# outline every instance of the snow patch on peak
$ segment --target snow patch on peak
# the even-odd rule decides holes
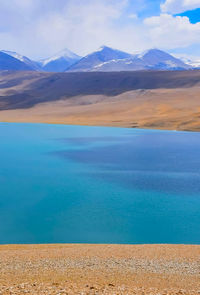
[[[58,52],[57,56],[63,57],[62,56],[67,58],[76,59],[74,58],[79,58],[79,56],[73,52],[66,48],[62,50],[63,51]]]
[[[95,69],[103,67],[105,65],[107,65],[115,63],[116,65],[116,63],[120,63],[124,62],[127,64],[132,63],[132,61],[125,62],[127,61],[127,59],[113,59],[108,61],[107,61],[99,64],[93,67]]]
[[[5,53],[23,62],[24,62],[28,59],[26,57],[16,52],[4,50],[0,51],[4,53]]]
[[[55,61],[62,58],[67,59],[65,60],[72,59],[76,60],[80,59],[80,56],[79,56],[68,49],[67,48],[50,57],[49,58],[40,60],[40,64],[41,62],[42,66],[44,66],[53,61]]]
[[[106,49],[108,49],[115,50],[111,48],[104,45],[103,45],[97,49],[94,51],[93,50],[93,54],[95,52],[100,52]]]

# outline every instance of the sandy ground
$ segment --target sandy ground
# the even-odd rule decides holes
[[[191,87],[193,88],[169,89],[139,90],[126,92],[117,96],[94,95],[82,96],[78,96],[71,99],[61,99],[57,101],[37,104],[36,106],[26,109],[5,110],[0,112],[0,122],[20,122],[47,123],[85,125],[114,126],[121,127],[144,128],[157,129],[180,130],[200,131],[200,87]]]
[[[200,246],[178,245],[100,245],[69,244],[65,245],[16,245],[0,246],[0,294],[106,294],[118,294],[163,295],[188,294],[200,294]]]

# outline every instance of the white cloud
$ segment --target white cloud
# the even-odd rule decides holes
[[[84,54],[95,49],[105,43],[108,43],[113,40],[115,34],[112,26],[113,22],[120,18],[124,8],[126,5],[126,1],[107,1],[103,0],[101,1],[95,0],[91,1],[87,1],[87,5],[84,3],[77,0],[70,0],[65,6],[62,13],[50,13],[45,17],[38,21],[36,28],[36,35],[40,37],[46,45],[48,47],[54,48],[54,51],[59,50],[64,47],[69,47],[80,54]]]
[[[185,47],[191,44],[196,43],[200,43],[200,22],[195,24],[190,24],[189,18],[185,17],[177,16],[175,17],[169,14],[162,14],[159,16],[152,17],[145,19],[144,23],[147,27],[148,32],[149,30],[150,39],[154,46],[169,49],[181,47]]]
[[[186,11],[191,10],[198,8],[200,8],[200,0],[166,0],[162,5],[161,3],[161,8],[162,12],[166,13],[166,12],[170,13],[175,14],[181,13]]]
[[[0,35],[0,43],[3,49],[18,51],[33,58],[38,57],[45,57],[63,49],[67,48],[81,55],[84,55],[94,50],[104,44],[124,50],[131,51],[139,50],[146,48],[142,36],[142,27],[136,23],[136,17],[134,14],[134,28],[132,22],[127,24],[122,18],[126,14],[127,20],[130,13],[126,11],[130,0],[60,0],[54,10],[55,1],[48,0],[48,7],[44,7],[46,1],[44,2],[37,0],[29,0],[29,5],[24,5],[24,0],[10,0],[13,5],[19,5],[26,13],[21,14],[20,9],[16,10],[14,16],[11,8],[0,0],[4,6],[4,14],[6,9],[7,20],[0,15],[0,28],[6,26],[6,32]],[[35,6],[30,9],[31,5]]]
[[[62,49],[67,48],[83,56],[104,44],[116,48],[127,51],[132,53],[154,47],[158,47],[162,49],[170,49],[186,46],[200,42],[200,23],[195,24],[191,24],[187,17],[174,17],[170,14],[164,13],[159,16],[147,18],[143,22],[137,15],[138,7],[135,3],[143,3],[144,0],[135,0],[134,5],[128,6],[134,0],[47,0],[43,1],[39,0],[8,0],[10,1],[0,0],[0,42],[2,49],[17,51],[32,58],[47,57]]]

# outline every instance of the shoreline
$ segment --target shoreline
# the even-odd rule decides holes
[[[21,294],[25,293],[36,294],[122,294],[150,295],[167,294],[173,295],[177,294],[194,295],[199,294],[200,288],[200,274],[199,270],[200,260],[200,245],[143,244],[139,245],[94,244],[37,244],[33,245],[27,244],[13,245],[0,245],[0,290],[1,294]]]
[[[2,247],[28,247],[34,246],[35,247],[50,246],[54,247],[59,246],[80,246],[78,245],[85,246],[113,246],[120,247],[120,246],[140,247],[144,246],[147,247],[154,247],[152,246],[159,247],[191,247],[200,247],[200,244],[178,243],[173,244],[171,243],[141,243],[132,244],[134,243],[127,244],[129,243],[83,243],[85,242],[77,243],[72,243],[74,242],[68,243],[63,243],[57,242],[59,243],[54,243],[48,242],[50,243],[36,243],[38,244],[32,243],[6,243],[0,244],[0,252]]]
[[[7,124],[27,124],[42,125],[55,125],[59,126],[78,127],[85,127],[104,128],[113,128],[124,129],[141,130],[148,131],[153,131],[174,132],[182,132],[191,133],[189,132],[195,133],[199,133],[200,131],[190,130],[181,130],[171,129],[153,128],[143,128],[131,127],[119,126],[103,125],[99,125],[79,124],[62,123],[46,122],[41,122],[23,121],[25,122],[17,121],[1,121],[0,119],[0,124],[6,123]]]

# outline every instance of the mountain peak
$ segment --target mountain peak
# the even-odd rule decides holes
[[[159,49],[155,48],[151,48],[149,49],[148,49],[144,51],[140,54],[138,56],[139,58],[143,58],[143,57],[148,55],[151,54],[151,55],[156,54],[166,54],[164,55],[169,54]]]
[[[130,54],[125,52],[118,49],[113,48],[105,45],[103,45],[96,50],[94,52],[108,51],[113,52],[118,52],[125,53],[130,55]]]
[[[98,49],[93,52],[93,53],[96,52],[109,51],[107,50],[112,51],[116,51],[116,49],[114,49],[105,45],[102,45],[102,46],[98,48]]]
[[[54,55],[46,59],[41,60],[40,62],[41,62],[43,66],[45,66],[51,62],[58,60],[62,58],[67,60],[71,59],[72,60],[76,60],[80,59],[80,56],[79,56],[73,52],[66,48],[61,51],[60,51]]]
[[[132,55],[126,52],[116,49],[109,47],[105,45],[103,45],[96,50],[88,55],[89,56],[98,54],[97,55],[105,56],[109,56],[109,60],[113,58],[114,59],[116,58],[121,59],[128,58],[132,56]]]
[[[59,52],[55,55],[54,56],[69,58],[76,59],[76,58],[80,58],[80,56],[78,56],[78,55],[67,48],[64,48],[63,50]]]
[[[98,48],[101,50],[103,50],[109,48],[109,49],[111,48],[105,45],[103,45]]]
[[[39,63],[41,66],[43,70],[50,72],[62,72],[66,70],[73,64],[82,58],[73,52],[66,48],[56,54],[48,58],[40,60]]]
[[[111,61],[115,61],[127,59],[132,57],[132,55],[128,53],[115,49],[111,48],[107,46],[104,45],[100,47],[100,48],[84,57],[78,62],[74,65],[73,65],[68,69],[71,71],[87,71],[96,70],[96,68],[100,65]]]

